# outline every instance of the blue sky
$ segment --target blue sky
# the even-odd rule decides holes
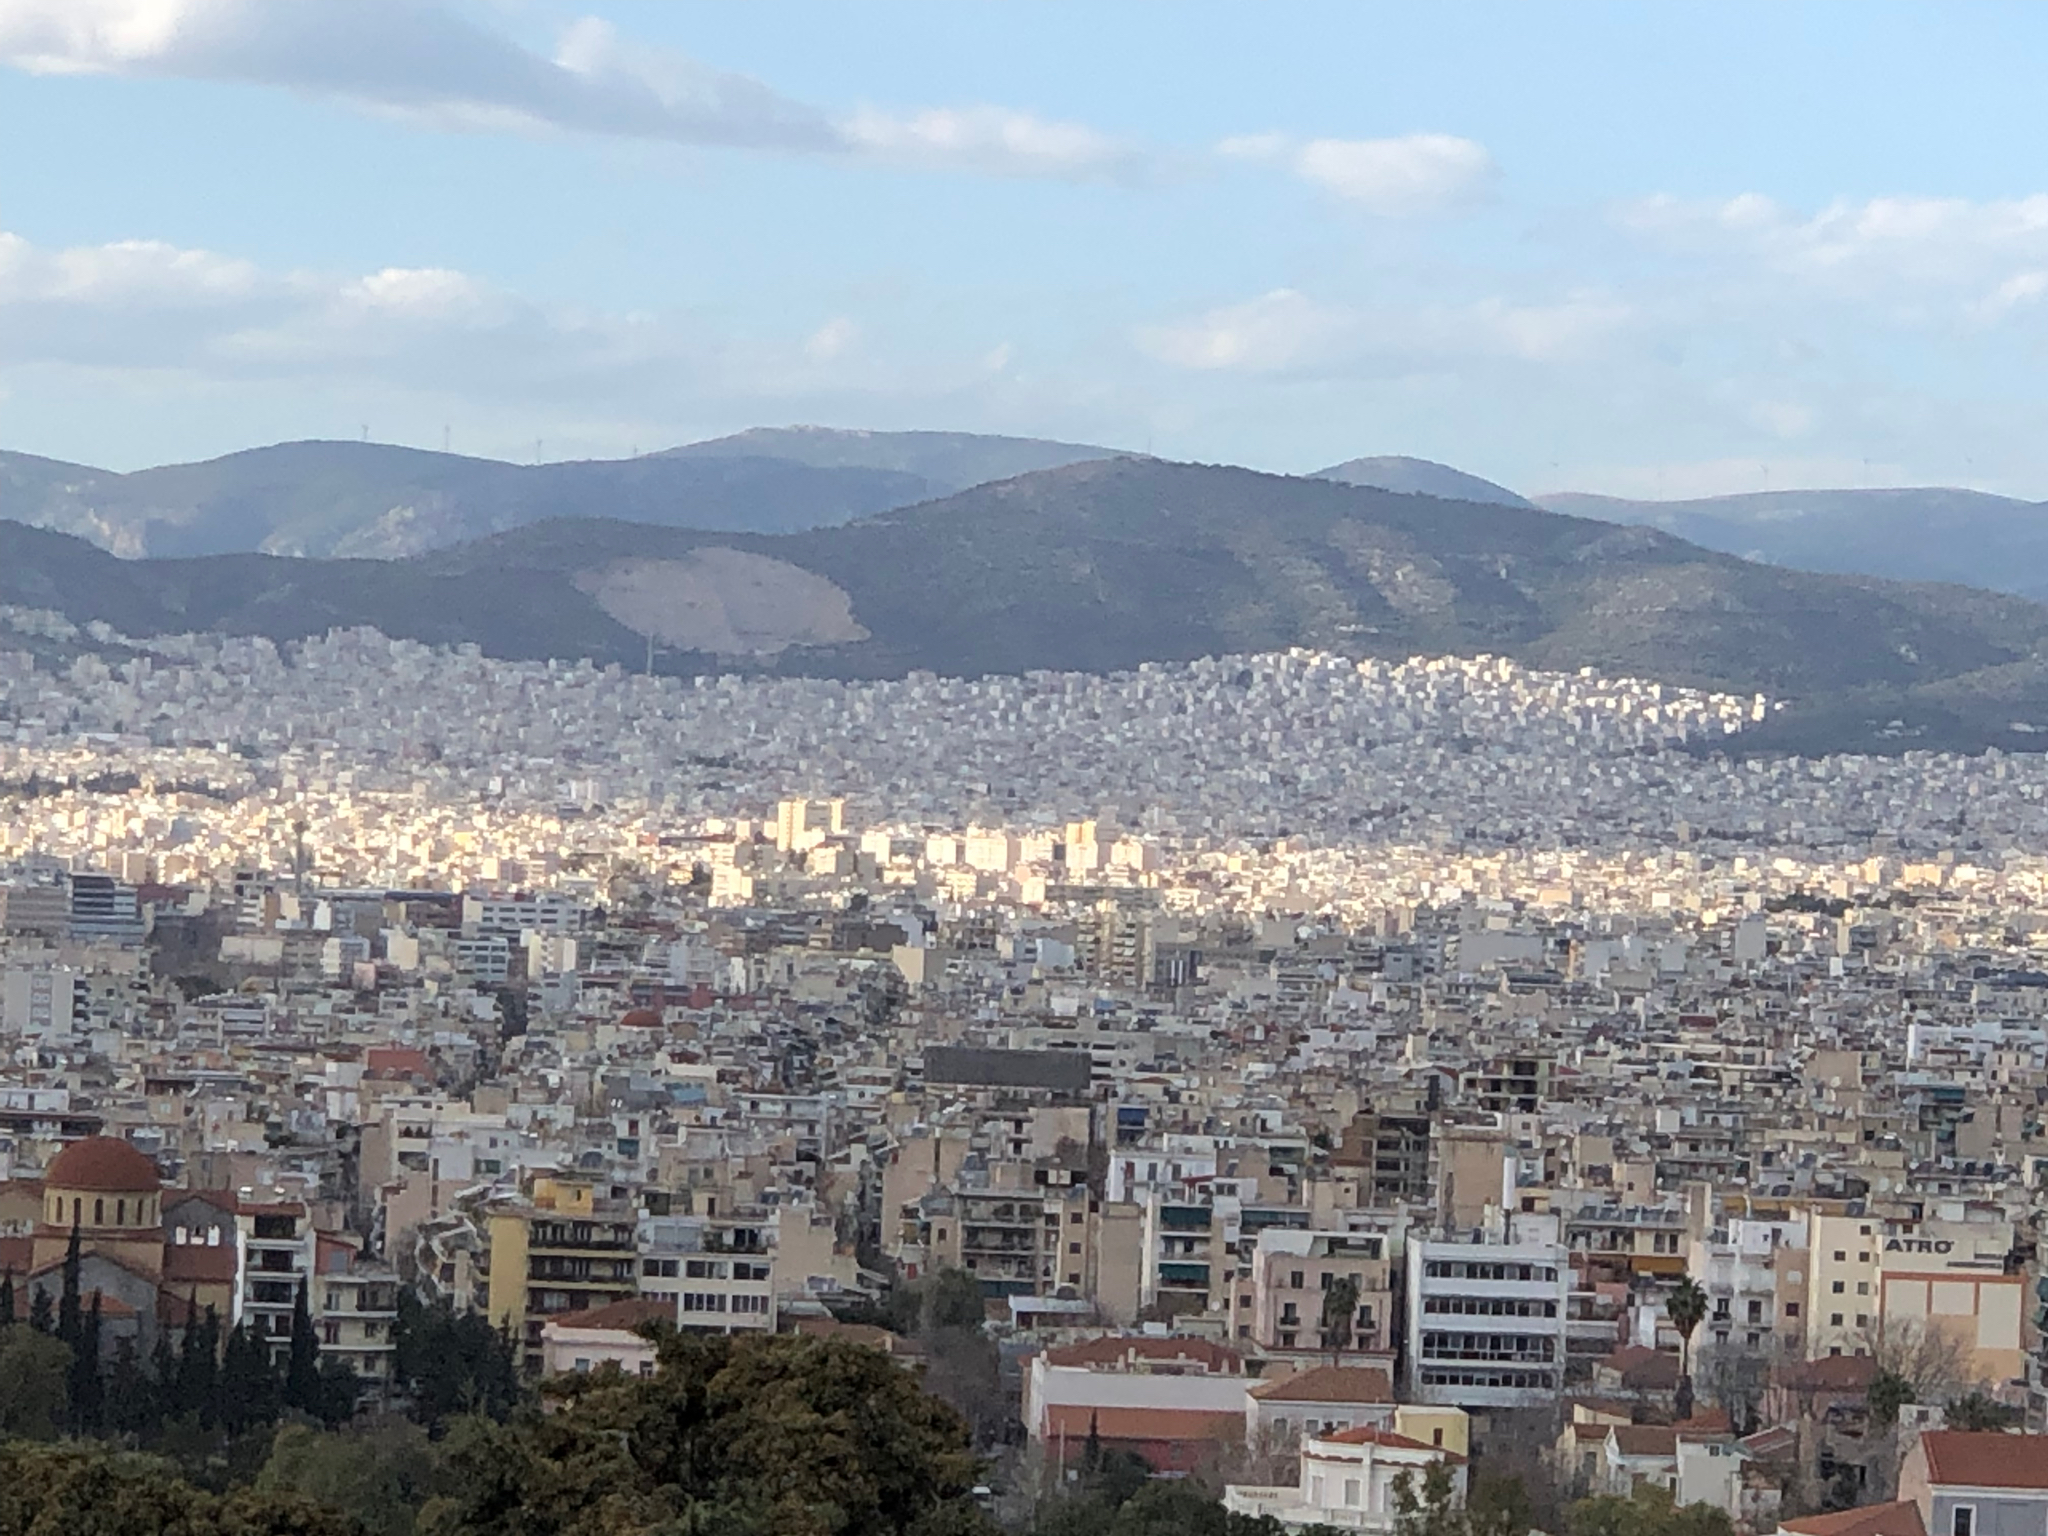
[[[1950,483],[2048,498],[2048,107],[2034,74],[2048,50],[2048,6],[1808,4],[783,4],[512,0],[0,0],[0,446],[125,468],[290,438],[354,436],[516,458],[618,455],[758,424],[934,427],[1056,436],[1295,471],[1370,452],[1436,457],[1523,489],[1679,495],[1808,485]]]

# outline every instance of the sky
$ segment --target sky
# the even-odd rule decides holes
[[[124,470],[296,438],[355,438],[524,460],[623,456],[756,425],[930,428],[1045,436],[1296,473],[1368,453],[1444,460],[1520,490],[1673,497],[1817,486],[1951,484],[2048,499],[2048,137],[2048,6],[1659,0],[1660,4],[1093,0],[705,4],[673,0],[0,0],[0,447]]]

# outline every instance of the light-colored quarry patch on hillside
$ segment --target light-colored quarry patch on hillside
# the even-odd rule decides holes
[[[623,626],[673,647],[730,655],[772,655],[792,646],[823,646],[864,640],[868,633],[854,620],[850,596],[829,580],[785,561],[724,547],[706,547],[679,560],[627,559],[577,574],[575,583]]]

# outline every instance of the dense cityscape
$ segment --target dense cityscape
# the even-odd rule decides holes
[[[1913,1507],[1907,1426],[2043,1423],[2035,1216],[2048,1053],[2048,768],[2039,757],[1746,758],[1731,750],[1771,703],[1480,658],[1371,663],[1300,651],[1086,675],[874,683],[663,677],[436,650],[355,630],[291,647],[205,636],[137,644],[104,630],[68,664],[12,654],[0,699],[4,949],[6,1264],[21,1312],[89,1295],[104,1358],[146,1362],[207,1323],[253,1361],[316,1353],[330,1418],[413,1403],[400,1317],[485,1320],[529,1380],[654,1371],[657,1332],[839,1336],[892,1354],[966,1415],[1002,1510],[1025,1509],[1110,1452],[1204,1486],[1245,1519],[1391,1530],[1406,1477],[1476,1457],[1562,1499],[1661,1487],[1754,1533],[1833,1508]],[[967,1304],[973,1348],[927,1323],[934,1285]],[[57,616],[14,610],[16,632],[77,640]]]

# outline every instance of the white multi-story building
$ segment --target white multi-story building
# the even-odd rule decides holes
[[[1783,1292],[1793,1284],[1790,1276],[1804,1265],[1808,1223],[1803,1213],[1770,1220],[1732,1217],[1723,1230],[1692,1242],[1687,1269],[1708,1295],[1709,1307],[1703,1342],[1754,1350],[1769,1345],[1774,1335],[1787,1332],[1803,1338],[1803,1321],[1796,1304],[1803,1299],[1803,1287],[1792,1297],[1793,1312],[1786,1318]]]
[[[1409,1391],[1413,1401],[1477,1409],[1531,1406],[1554,1400],[1564,1383],[1566,1325],[1571,1284],[1569,1257],[1554,1216],[1517,1213],[1471,1240],[1410,1239],[1407,1257],[1407,1366]]]
[[[644,1217],[638,1226],[639,1294],[671,1305],[676,1326],[687,1331],[712,1332],[774,1331],[775,1323],[775,1259],[771,1228],[765,1223],[688,1216]]]

